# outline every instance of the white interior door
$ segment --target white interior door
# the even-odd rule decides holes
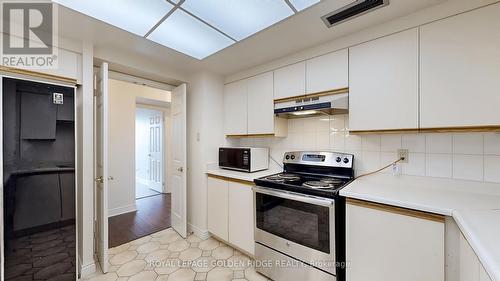
[[[106,273],[108,270],[108,178],[109,180],[108,171],[108,64],[103,62],[96,77],[95,114],[95,145],[96,149],[95,162],[95,173],[96,177],[95,181],[96,201],[96,241],[97,256],[103,272]]]
[[[163,170],[164,172],[163,163],[163,119],[163,112],[159,111],[151,111],[151,114],[149,118],[149,143],[148,160],[149,164],[148,170],[149,182],[149,186],[153,189],[158,192],[163,193]]]
[[[187,188],[186,175],[187,171],[186,166],[187,159],[186,142],[186,84],[182,84],[173,90],[172,95],[171,111],[172,125],[172,208],[171,212],[172,218],[172,227],[183,237],[187,237]]]

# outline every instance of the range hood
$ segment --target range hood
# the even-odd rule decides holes
[[[279,100],[275,100],[274,111],[275,115],[284,118],[298,118],[322,115],[348,114],[348,93],[344,91],[342,92],[335,92],[316,94]]]

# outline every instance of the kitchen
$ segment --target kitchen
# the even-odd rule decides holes
[[[150,1],[155,11],[138,21],[123,21],[132,11],[112,10],[112,1],[95,10],[75,1],[59,0],[60,34],[65,39],[91,41],[78,64],[75,114],[83,119],[75,121],[77,135],[75,163],[92,163],[82,168],[71,166],[78,179],[76,186],[77,262],[76,272],[81,280],[364,280],[500,281],[499,221],[500,217],[500,97],[496,92],[500,72],[499,1],[473,0],[307,1],[303,0],[267,1],[268,10],[280,15],[271,20],[260,10],[256,15],[269,22],[250,31],[245,24],[261,1],[212,1]],[[85,130],[106,122],[94,118],[93,97],[95,76],[98,97],[105,97],[108,63],[110,75],[156,87],[158,82],[172,87],[172,112],[178,113],[179,119],[172,119],[177,148],[173,148],[172,182],[177,185],[172,194],[172,228],[108,249],[102,232],[108,218],[101,205],[107,182],[120,179],[115,175],[93,170],[100,162],[82,162],[86,149],[113,146],[99,142],[79,149],[80,138],[94,140]],[[215,31],[213,45],[192,43],[205,41]],[[132,22],[144,23],[146,30],[133,29]],[[70,34],[76,26],[84,26],[82,34]],[[186,24],[193,17],[203,27]],[[230,16],[220,13],[225,4]],[[101,108],[106,108],[105,99],[99,100]],[[90,125],[81,127],[79,121]]]

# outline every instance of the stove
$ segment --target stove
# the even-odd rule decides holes
[[[284,261],[292,264],[298,262],[304,265],[296,268],[270,267],[262,267],[255,269],[275,281],[330,280],[345,281],[345,198],[339,196],[339,191],[354,179],[354,156],[350,154],[330,152],[317,152],[299,151],[285,153],[283,159],[283,172],[254,180],[255,214],[255,254],[256,260],[269,261],[276,261],[270,264],[279,264]]]
[[[353,164],[354,156],[350,154],[327,152],[289,152],[285,154],[283,161],[284,167],[284,172],[261,178],[254,180],[255,184],[259,186],[317,196],[331,198],[338,196],[338,192],[354,178],[354,173]]]

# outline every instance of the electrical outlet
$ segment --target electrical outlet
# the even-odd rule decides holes
[[[400,159],[403,158],[403,160],[399,162],[401,163],[408,163],[409,161],[409,153],[408,149],[398,149],[398,156]]]

